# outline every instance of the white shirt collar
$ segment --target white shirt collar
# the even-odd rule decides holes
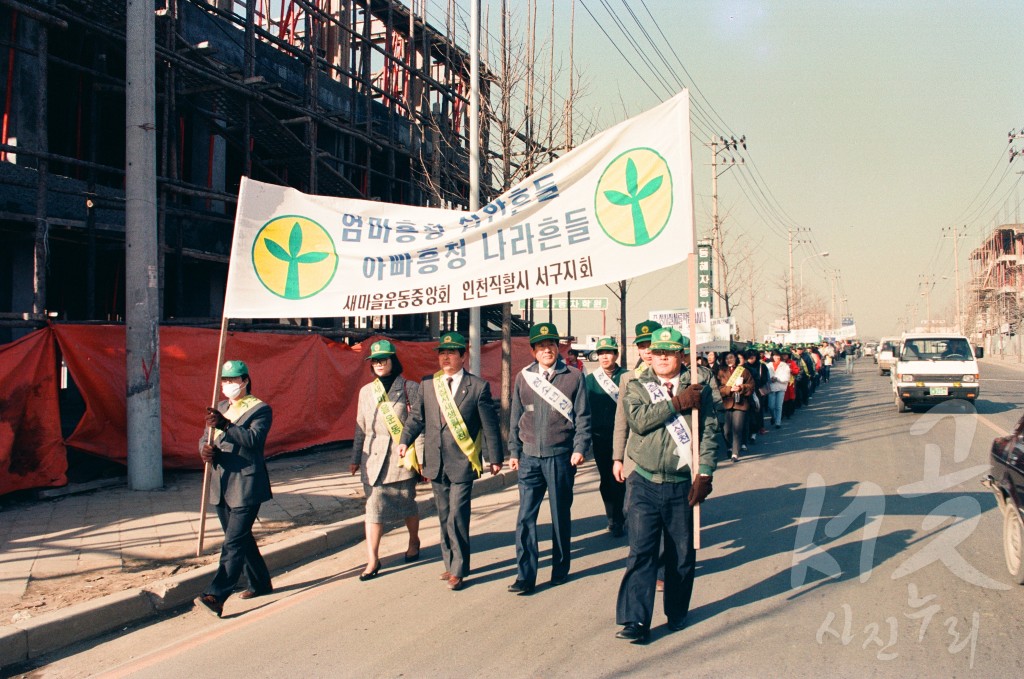
[[[447,385],[447,378],[450,377],[452,378],[452,386],[451,391],[453,395],[456,394],[461,383],[463,377],[465,373],[465,369],[460,369],[458,372],[452,375],[443,375],[442,378]]]

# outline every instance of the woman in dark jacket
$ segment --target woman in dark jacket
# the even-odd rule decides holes
[[[716,376],[723,402],[722,406],[725,416],[723,432],[727,444],[732,450],[731,458],[733,462],[738,462],[741,449],[745,449],[745,424],[747,412],[751,406],[751,396],[754,390],[754,382],[748,370],[739,364],[737,354],[729,352],[724,355],[724,365],[718,369]]]

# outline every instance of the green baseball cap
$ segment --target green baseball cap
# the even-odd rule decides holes
[[[246,364],[240,360],[229,360],[224,363],[222,367],[221,374],[222,378],[240,377],[249,374],[249,370]]]
[[[371,344],[371,352],[368,358],[368,360],[389,358],[395,355],[396,350],[393,344],[387,340],[380,340]]]
[[[680,351],[689,347],[689,339],[673,328],[661,328],[652,332],[650,349],[655,350]]]
[[[648,320],[637,324],[635,328],[635,335],[634,344],[652,341],[651,333],[662,328],[661,324],[655,321]]]
[[[605,337],[599,339],[596,346],[596,352],[607,351],[619,352],[619,348],[614,337]]]
[[[556,327],[553,323],[546,322],[533,325],[530,329],[529,334],[529,342],[531,346],[541,341],[548,340],[553,340],[558,342],[561,338]]]
[[[465,337],[460,333],[452,331],[452,332],[443,333],[436,348],[437,350],[450,349],[467,349],[467,343]]]

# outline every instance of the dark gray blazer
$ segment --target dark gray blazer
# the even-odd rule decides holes
[[[452,482],[468,482],[478,478],[468,459],[455,441],[442,415],[434,389],[433,375],[427,375],[421,381],[419,392],[414,398],[409,418],[406,422],[401,439],[401,444],[408,445],[423,433],[423,448],[420,452],[421,474],[433,480],[439,480],[443,462],[443,470]],[[481,464],[502,464],[504,459],[496,408],[492,399],[488,382],[465,371],[454,399],[473,440],[483,430]]]
[[[235,423],[229,425],[226,431],[215,439],[213,445],[219,449],[214,458],[208,500],[213,505],[223,504],[232,508],[256,506],[272,498],[270,483],[264,456],[265,441],[272,423],[272,409],[268,404],[263,403],[244,412]],[[218,410],[223,413],[228,409],[229,401],[225,400],[218,403]],[[200,441],[200,449],[206,441],[205,435]]]

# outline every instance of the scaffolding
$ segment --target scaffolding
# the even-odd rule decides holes
[[[468,127],[469,55],[456,45],[452,2],[444,31],[427,22],[425,1],[408,6],[393,0],[160,0],[156,3],[157,193],[162,321],[202,322],[220,316],[237,193],[241,176],[293,187],[309,193],[451,208],[468,206]],[[42,320],[45,314],[71,320],[122,321],[124,296],[125,62],[126,0],[0,0],[0,48],[5,52],[0,157],[0,253],[11,278],[0,281],[0,317]],[[365,336],[368,324],[395,334],[424,332],[427,320],[423,316],[373,319],[307,319],[307,323]],[[494,76],[482,65],[481,100],[488,103]],[[487,125],[482,126],[481,155],[493,159]],[[455,313],[433,321],[443,328],[465,325]],[[480,185],[493,186],[487,162]]]
[[[1024,332],[1024,224],[1004,224],[993,230],[982,244],[970,253],[971,281],[968,292],[969,300],[967,308],[967,329],[986,350],[1004,354],[1007,350],[1014,351],[1015,344],[1019,354],[1019,342],[1008,339]]]

